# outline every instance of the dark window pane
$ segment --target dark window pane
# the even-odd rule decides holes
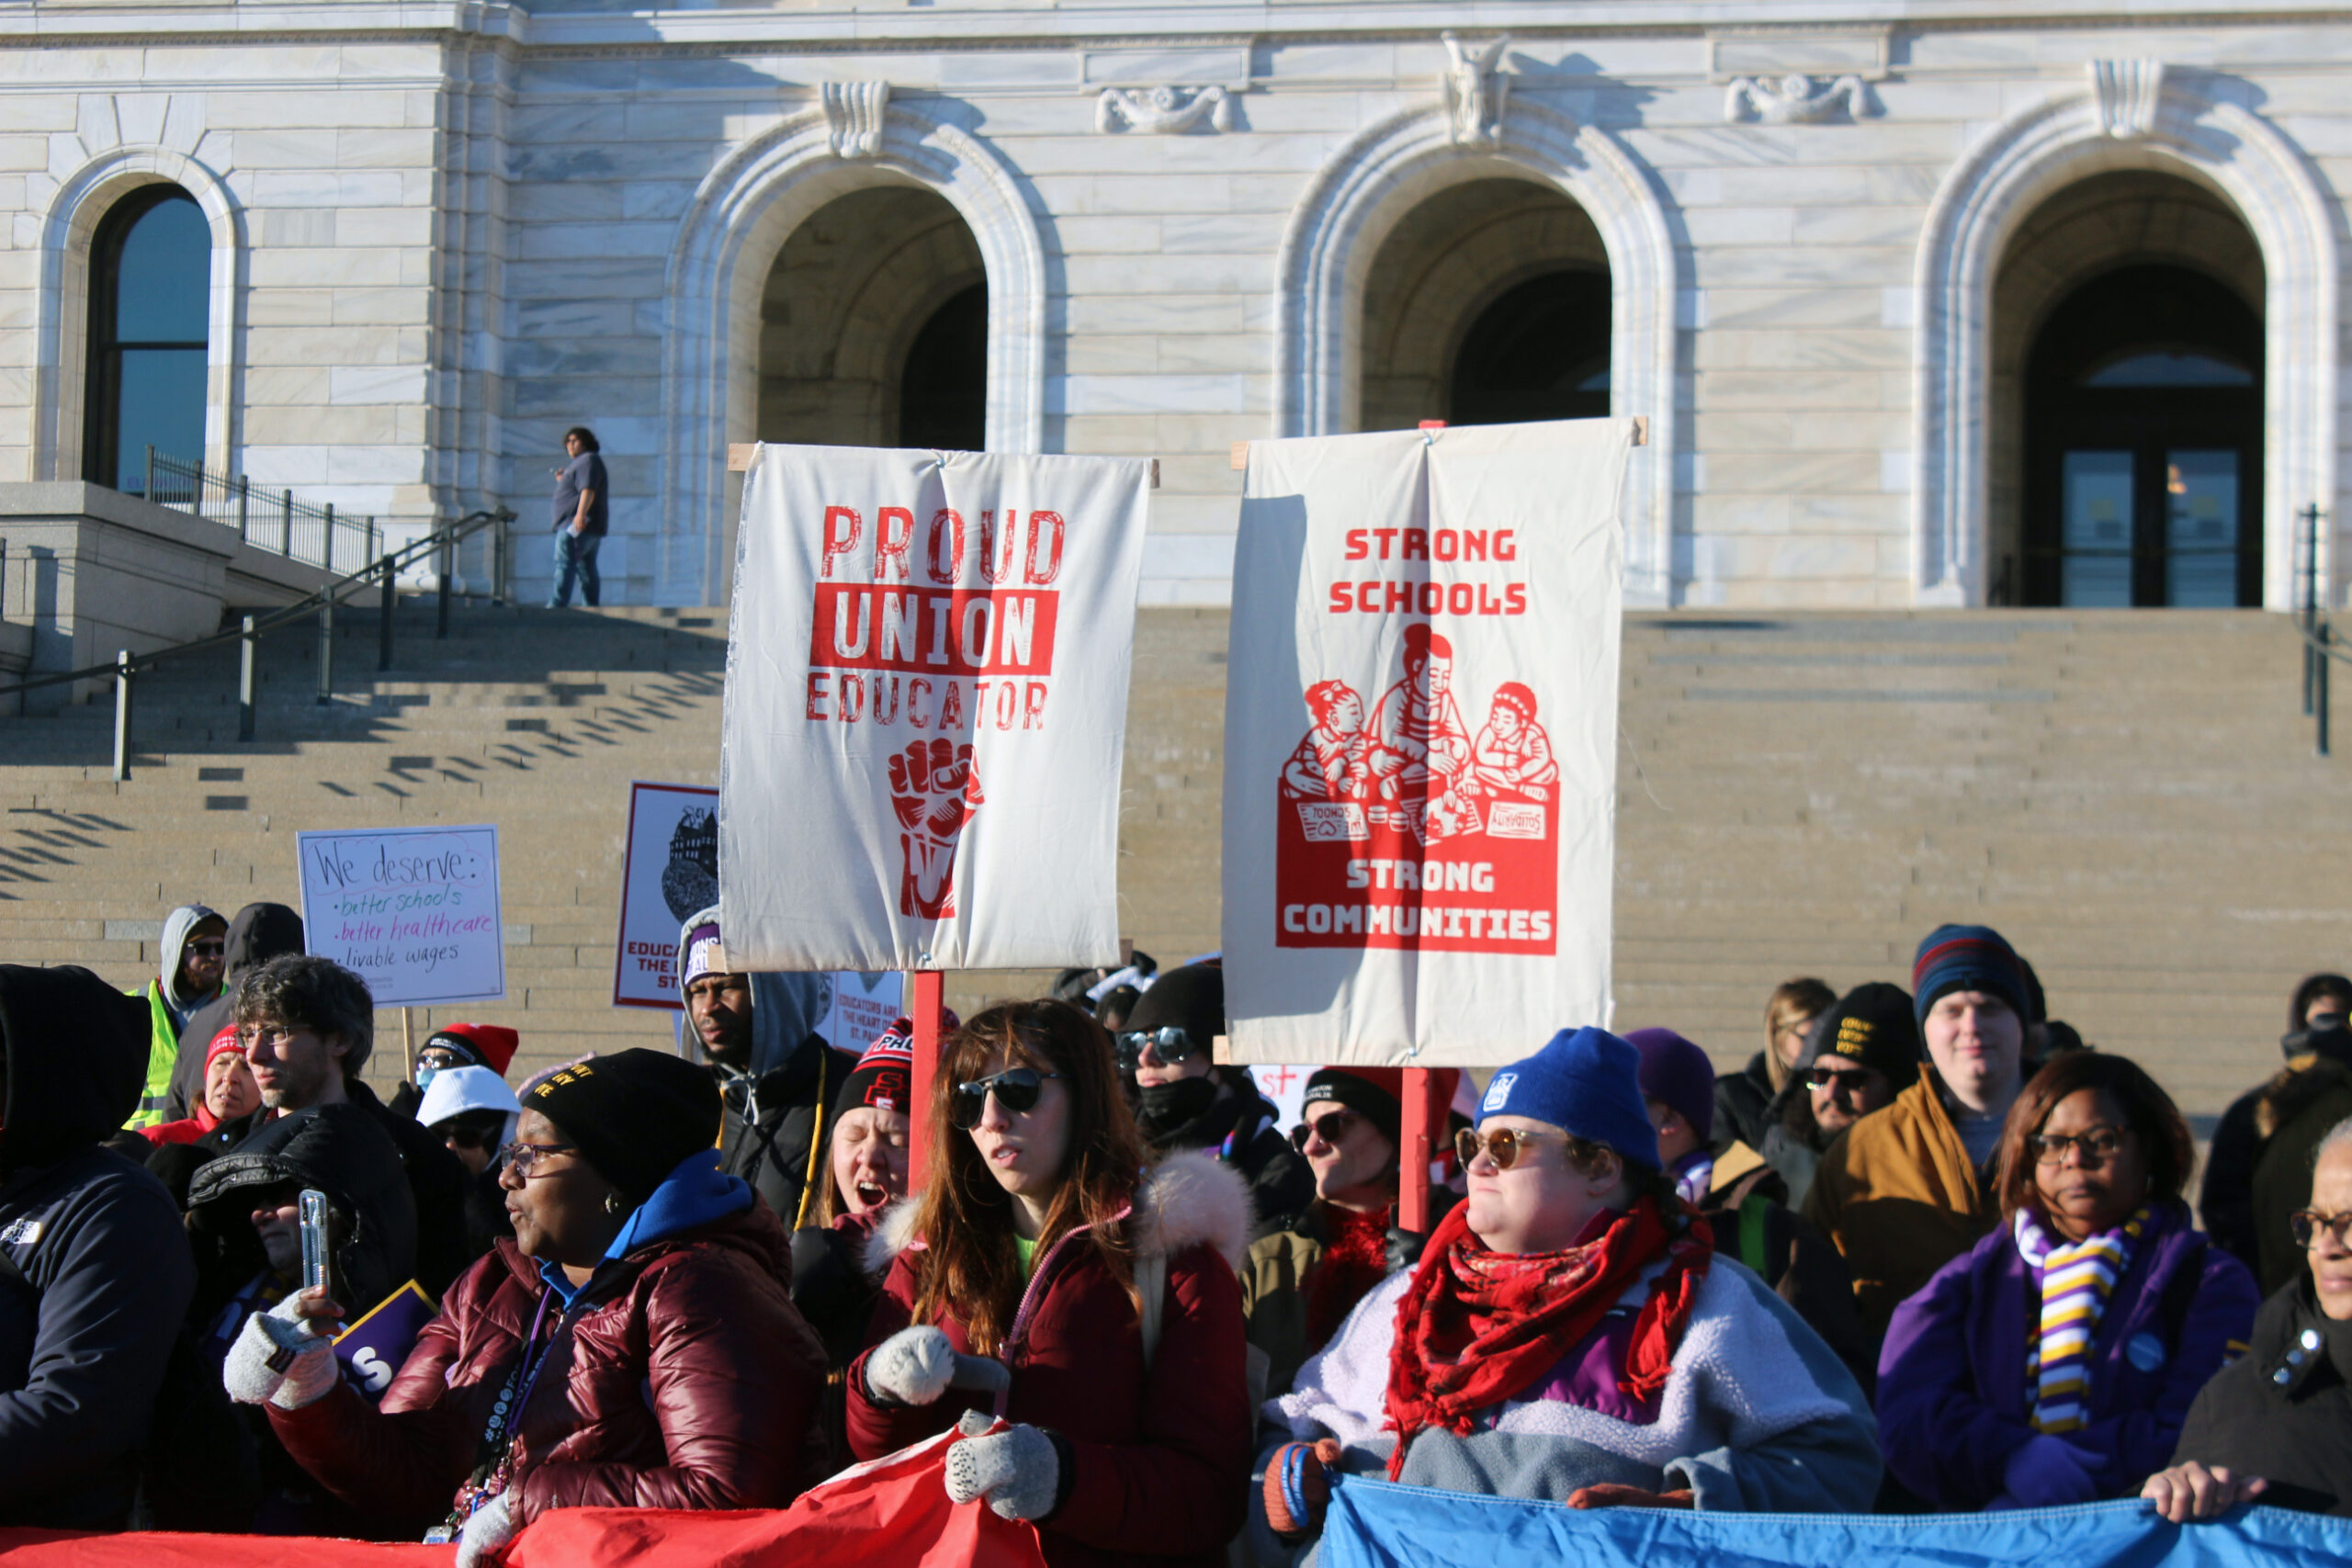
[[[2131,451],[2067,451],[2063,458],[2063,540],[2064,552],[2061,603],[2069,607],[2129,607],[2132,604],[2133,492]]]
[[[2080,385],[2094,389],[2123,389],[2250,388],[2255,384],[2251,370],[2211,355],[2192,351],[2159,350],[2131,354],[2110,361],[2084,377]]]
[[[2166,604],[2183,607],[2233,607],[2238,603],[2239,500],[2238,454],[2233,450],[2171,450],[2166,455]]]
[[[210,248],[209,225],[195,201],[177,197],[159,203],[134,222],[122,243],[117,276],[116,341],[125,343],[164,343],[200,345],[207,338]]]
[[[119,467],[115,488],[134,493],[143,490],[146,446],[186,462],[200,459],[204,452],[206,354],[198,349],[122,350],[117,453]]]

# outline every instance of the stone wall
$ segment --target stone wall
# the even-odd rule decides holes
[[[1507,45],[1448,50],[1461,8],[1380,0],[1301,20],[1255,11],[1249,38],[1194,31],[1188,18],[977,6],[914,14],[862,4],[633,10],[604,0],[343,6],[278,15],[261,42],[233,0],[155,6],[125,42],[128,11],[32,3],[40,26],[0,51],[0,289],[14,325],[0,340],[0,465],[28,479],[78,475],[88,233],[99,211],[139,181],[174,179],[202,201],[216,231],[209,464],[390,518],[506,502],[539,517],[564,427],[587,423],[603,437],[617,505],[604,563],[616,597],[693,604],[724,592],[734,498],[721,450],[770,430],[873,426],[887,417],[890,367],[950,270],[990,284],[990,446],[1159,457],[1146,599],[1172,606],[1226,601],[1238,489],[1232,441],[1403,422],[1427,404],[1472,298],[1530,268],[1605,262],[1613,285],[1612,406],[1651,422],[1627,490],[1629,594],[1635,604],[1883,606],[1979,603],[2016,517],[2014,363],[2035,302],[2125,255],[2167,253],[2259,294],[2267,333],[2267,592],[2286,601],[2293,509],[2336,502],[2340,186],[2352,170],[2351,26],[2286,17],[2167,25],[2099,0],[2065,23],[1856,23],[1795,0],[1751,0],[1735,15],[1665,3],[1600,26],[1570,5],[1510,6]],[[845,196],[883,209],[929,191],[956,215],[912,282],[837,300],[868,362],[814,387],[773,327],[815,215]],[[1494,179],[1525,182],[1524,219],[1479,247],[1446,229],[1447,208]],[[2066,193],[2106,178],[2105,219]]]

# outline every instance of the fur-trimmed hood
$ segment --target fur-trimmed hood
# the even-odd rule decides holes
[[[1245,1257],[1255,1221],[1247,1183],[1222,1160],[1203,1150],[1172,1151],[1145,1171],[1128,1212],[1136,1257],[1173,1257],[1197,1245],[1209,1245],[1238,1272]],[[865,1273],[879,1280],[901,1252],[922,1244],[913,1229],[919,1203],[911,1198],[890,1205],[864,1244],[861,1258]]]

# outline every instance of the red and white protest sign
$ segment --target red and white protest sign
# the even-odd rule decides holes
[[[988,968],[1116,963],[1115,854],[1125,720],[1149,471],[1144,460],[763,446],[747,478],[730,626],[719,807],[722,920],[730,961],[748,970]]]
[[[1595,420],[1251,443],[1237,554],[1226,729],[1223,951],[1235,1060],[1477,1066],[1531,1049],[1560,1026],[1608,1021],[1622,555],[1619,502],[1633,422]]]

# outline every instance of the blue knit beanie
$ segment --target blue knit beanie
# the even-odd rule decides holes
[[[1555,1124],[1571,1135],[1614,1149],[1627,1163],[1655,1172],[1660,1168],[1657,1140],[1639,1080],[1640,1053],[1625,1040],[1594,1026],[1559,1032],[1538,1053],[1496,1073],[1479,1107],[1478,1123],[1503,1113]]]
[[[1998,932],[1987,927],[1950,924],[1939,928],[1921,942],[1915,961],[1912,981],[1915,1015],[1922,1026],[1937,1000],[1945,994],[1963,990],[1987,992],[2005,1000],[2022,1021],[2030,1020],[2024,977],[2017,953]]]

